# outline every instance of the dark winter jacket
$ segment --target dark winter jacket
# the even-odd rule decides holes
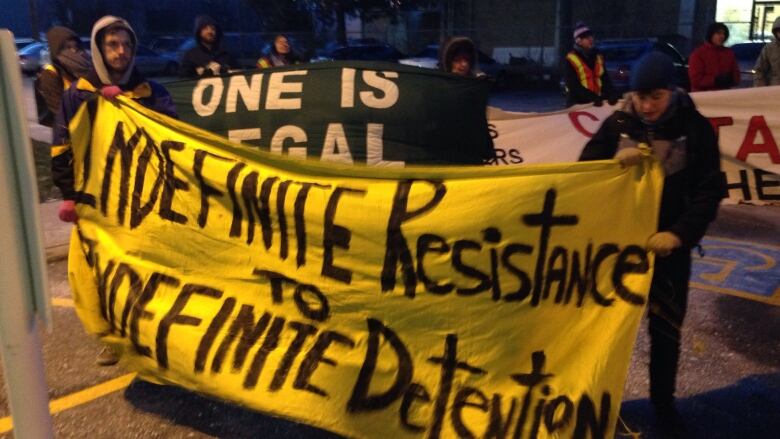
[[[709,42],[705,42],[692,53],[689,59],[689,76],[692,92],[701,91],[728,89],[740,83],[740,72],[734,52],[729,48],[721,46],[716,46]]]
[[[95,102],[101,88],[111,85],[116,85],[120,87],[123,95],[130,98],[151,109],[175,118],[177,117],[173,101],[168,91],[161,85],[152,81],[148,81],[134,68],[123,77],[121,83],[113,84],[108,80],[100,78],[108,76],[108,70],[104,64],[97,48],[97,35],[100,31],[100,27],[104,28],[113,23],[110,19],[106,20],[102,19],[95,25],[92,35],[94,52],[98,51],[92,59],[96,66],[87,75],[74,82],[64,94],[54,127],[51,152],[52,160],[52,175],[54,183],[60,190],[65,200],[77,200],[77,190],[74,186],[73,159],[69,129],[69,124],[84,102]],[[115,17],[108,17],[122,22],[134,38],[134,33],[127,23]],[[90,107],[89,112],[95,111]]]
[[[194,30],[197,45],[184,54],[180,63],[179,76],[185,78],[192,78],[206,76],[215,76],[214,71],[208,66],[214,62],[217,66],[218,75],[226,74],[231,69],[238,68],[232,57],[223,46],[223,32],[214,19],[207,16],[200,16],[196,18]],[[210,49],[203,44],[200,35],[201,30],[208,25],[213,25],[216,29],[216,39],[213,49]]]
[[[600,94],[595,93],[583,85],[580,80],[579,74],[568,60],[565,57],[562,62],[563,75],[567,92],[567,106],[589,103],[620,98],[615,91],[610,78],[605,68],[600,77],[602,82]],[[597,59],[600,54],[596,48],[592,49],[587,52],[576,46],[567,56],[572,53],[577,56],[589,69],[594,70],[596,66]]]
[[[709,223],[715,219],[720,200],[726,195],[726,187],[720,168],[720,157],[717,138],[709,121],[699,113],[690,97],[683,90],[677,90],[673,96],[672,108],[665,119],[654,125],[649,125],[642,121],[632,108],[630,98],[622,110],[618,110],[606,120],[581,153],[580,161],[611,159],[619,149],[647,142],[661,159],[666,173],[659,215],[658,231],[670,231],[679,237],[683,244],[680,251],[689,251],[703,236]]]

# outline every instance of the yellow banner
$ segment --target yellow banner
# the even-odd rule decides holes
[[[651,280],[653,259],[643,245],[655,229],[663,172],[649,159],[628,170],[611,161],[496,169],[478,167],[381,169],[292,160],[234,144],[121,99],[119,105],[100,99],[93,120],[84,108],[72,124],[80,220],[72,241],[69,269],[77,310],[86,329],[117,348],[125,365],[147,379],[173,384],[353,437],[613,437],[627,368]]]

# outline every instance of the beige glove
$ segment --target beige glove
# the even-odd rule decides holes
[[[628,147],[619,150],[616,154],[614,158],[620,162],[623,167],[633,166],[639,164],[642,158],[642,154],[639,148],[635,147]]]
[[[679,248],[682,244],[680,238],[672,232],[659,232],[650,236],[647,243],[647,249],[662,257],[667,256],[675,249]]]

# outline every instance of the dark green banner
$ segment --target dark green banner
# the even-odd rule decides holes
[[[324,161],[399,166],[406,164],[480,164],[494,154],[485,114],[491,83],[482,79],[462,78],[432,70],[382,62],[329,62],[241,72],[227,76],[171,82],[165,85],[173,96],[179,116],[183,121],[234,140],[292,156],[318,158]]]

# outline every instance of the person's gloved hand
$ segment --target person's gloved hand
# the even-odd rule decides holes
[[[122,93],[122,91],[119,86],[113,85],[105,86],[101,88],[100,92],[102,96],[106,98],[111,100],[115,99],[118,95]]]
[[[635,147],[628,147],[621,149],[615,154],[614,158],[620,162],[623,167],[633,166],[639,164],[642,158],[642,154],[639,148]]]
[[[74,222],[78,219],[78,215],[76,211],[75,202],[74,200],[63,200],[59,207],[58,212],[59,219],[64,222]]]
[[[733,76],[729,73],[725,73],[715,77],[715,86],[719,88],[729,88],[734,85]]]
[[[617,97],[610,97],[608,100],[608,104],[611,106],[613,106],[617,104],[619,100]]]
[[[603,100],[601,99],[596,99],[593,103],[593,104],[595,107],[599,107],[603,106]]]
[[[221,69],[221,65],[215,61],[211,61],[206,67],[211,71],[213,75],[217,76],[220,75]]]
[[[647,249],[662,257],[667,256],[674,250],[678,248],[682,245],[680,238],[672,232],[659,232],[650,236],[647,243]]]

